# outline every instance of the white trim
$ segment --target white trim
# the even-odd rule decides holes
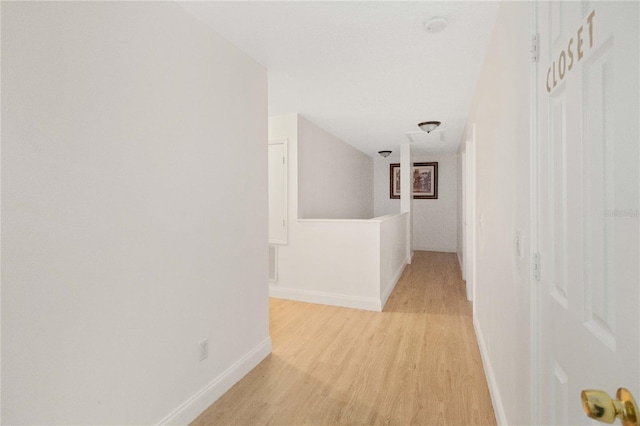
[[[384,222],[408,213],[404,213],[392,214],[374,217],[369,219],[325,219],[313,218],[297,219],[297,223],[379,223]]]
[[[466,130],[466,137],[464,141],[463,160],[464,191],[463,196],[463,243],[462,264],[464,268],[463,278],[466,283],[466,292],[467,300],[473,302],[475,290],[476,266],[475,266],[477,255],[476,249],[477,239],[476,196],[475,192],[476,182],[476,124],[474,121]]]
[[[453,253],[457,253],[457,249],[455,248],[447,247],[435,246],[437,247],[431,246],[414,246],[413,249],[415,251],[425,251],[438,252]]]
[[[292,300],[312,303],[351,308],[381,312],[382,308],[381,300],[376,298],[366,298],[332,293],[328,293],[280,287],[269,285],[269,297]]]
[[[471,138],[466,141],[465,149],[467,154],[466,163],[467,171],[466,175],[467,181],[467,196],[466,200],[467,204],[467,208],[466,212],[467,218],[466,222],[467,230],[466,234],[468,251],[465,255],[466,281],[467,300],[474,302],[476,287],[477,273],[478,246],[478,223],[477,200],[476,188],[477,172],[477,151],[476,124],[474,121],[471,126]],[[475,312],[475,301],[472,308]]]
[[[530,109],[529,178],[530,187],[529,236],[529,250],[530,256],[539,252],[538,241],[539,223],[538,212],[539,205],[538,170],[539,122],[538,118],[539,108],[538,83],[538,67],[540,67],[540,57],[537,62],[530,65]],[[530,394],[530,424],[539,424],[540,420],[540,340],[540,325],[539,320],[540,288],[532,277],[532,269],[529,267],[529,278],[530,316],[529,362]],[[538,6],[536,2],[531,2],[530,21],[530,33],[539,35]]]
[[[161,425],[183,425],[191,423],[195,419],[235,384],[260,363],[265,358],[271,353],[272,346],[270,337],[268,337],[243,357],[231,366],[203,388],[188,399],[158,423]]]
[[[474,315],[473,324],[481,356],[483,367],[489,390],[496,418],[496,422],[498,426],[504,425],[508,425],[504,408],[499,392],[494,372],[491,365],[489,355],[485,344],[483,334]]]
[[[467,202],[468,192],[467,187],[468,183],[467,178],[467,166],[466,141],[460,144],[461,151],[459,154],[461,160],[460,165],[461,170],[460,172],[461,184],[458,188],[459,192],[461,192],[459,210],[461,213],[461,223],[459,223],[461,228],[459,231],[462,235],[462,244],[458,243],[458,256],[461,268],[461,273],[463,281],[467,282],[466,258],[468,253],[467,248],[468,241],[467,238],[467,211],[468,207]]]
[[[381,311],[383,310],[386,303],[390,295],[395,288],[404,270],[409,262],[407,257],[404,262],[400,266],[396,272],[396,273],[390,282],[386,285],[384,289],[381,293]]]

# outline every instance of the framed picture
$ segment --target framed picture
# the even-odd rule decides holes
[[[413,164],[413,199],[438,199],[438,162],[422,162]],[[390,199],[400,199],[400,163],[392,163],[390,166]]]

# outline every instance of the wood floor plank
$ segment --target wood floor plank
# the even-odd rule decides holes
[[[384,312],[380,313],[276,299],[270,301],[270,330],[274,352],[195,420],[192,425],[409,425],[495,425],[495,419],[472,324],[471,307],[467,299],[456,255],[451,253],[416,252],[412,264],[407,267],[385,307]]]

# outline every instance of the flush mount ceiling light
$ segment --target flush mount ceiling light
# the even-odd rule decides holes
[[[427,33],[437,33],[442,31],[446,28],[447,24],[447,19],[440,17],[434,17],[426,22],[424,25],[424,28]]]
[[[428,121],[420,123],[419,122],[418,127],[422,130],[428,133],[429,133],[437,128],[441,123],[442,122],[436,121]]]
[[[384,158],[388,157],[388,156],[393,152],[388,150],[378,151],[379,155],[380,155]]]

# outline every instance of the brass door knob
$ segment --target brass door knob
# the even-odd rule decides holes
[[[613,423],[616,418],[620,418],[622,422],[623,426],[639,426],[638,421],[638,408],[632,395],[626,388],[621,388],[616,392],[617,399],[613,399],[606,392],[599,390],[582,390],[581,397],[584,411],[588,417],[606,423]]]

